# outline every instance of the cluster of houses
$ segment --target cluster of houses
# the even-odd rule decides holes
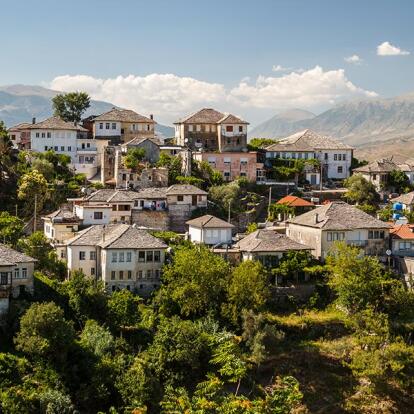
[[[169,252],[168,244],[154,235],[156,231],[172,231],[183,234],[191,243],[207,245],[215,253],[236,264],[246,260],[258,260],[268,268],[276,267],[287,251],[307,251],[322,263],[336,240],[358,247],[367,255],[376,256],[406,275],[414,273],[414,226],[404,222],[390,223],[382,221],[343,201],[306,200],[291,194],[277,201],[296,213],[280,214],[278,226],[260,228],[248,235],[237,233],[232,223],[207,214],[208,193],[190,184],[168,184],[168,169],[155,166],[162,152],[182,158],[183,174],[191,174],[191,160],[205,161],[228,182],[243,176],[253,182],[267,184],[266,171],[281,160],[303,160],[305,164],[304,177],[310,186],[321,187],[324,180],[344,180],[350,176],[353,149],[337,140],[306,130],[283,139],[263,150],[248,151],[247,122],[233,115],[206,108],[176,122],[174,143],[165,144],[156,134],[154,117],[140,115],[133,111],[114,108],[107,113],[86,119],[79,125],[53,117],[43,121],[17,125],[8,131],[15,147],[41,152],[52,148],[56,153],[70,156],[72,167],[92,180],[100,181],[106,188],[83,193],[82,197],[70,199],[56,211],[43,217],[45,235],[55,249],[60,259],[66,262],[69,272],[80,270],[89,277],[102,281],[109,292],[119,289],[129,289],[145,297],[160,285],[163,264]],[[33,273],[36,260],[0,244],[0,310],[7,308],[9,298],[33,289]],[[375,184],[379,191],[387,181],[390,171],[401,170],[414,182],[414,163],[397,164],[391,160],[381,160],[353,170]],[[126,167],[124,155],[133,148],[145,149],[145,164],[138,169]],[[414,192],[392,200],[404,210],[414,211]]]

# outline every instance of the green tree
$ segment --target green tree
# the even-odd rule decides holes
[[[192,316],[203,315],[210,311],[218,311],[221,303],[225,296],[225,289],[230,270],[229,264],[221,257],[212,253],[206,246],[193,246],[189,247],[181,246],[176,249],[173,262],[164,267],[163,276],[163,284],[159,292],[158,300],[161,301],[163,307],[166,311],[174,309],[174,303],[178,306],[179,311],[181,315]]]
[[[243,262],[233,269],[230,279],[227,286],[227,299],[228,303],[224,305],[224,314],[229,317],[232,322],[236,324],[241,320],[242,311],[245,309],[257,311],[263,308],[270,296],[269,281],[268,273],[264,267],[260,262],[247,260]]]
[[[115,347],[115,343],[114,339],[112,335],[108,329],[104,327],[99,325],[96,321],[90,319],[86,321],[85,326],[82,331],[80,337],[80,343],[84,348],[89,350],[98,357],[101,357],[108,353],[112,352]]]
[[[145,149],[143,148],[129,148],[125,157],[123,157],[123,162],[126,168],[132,169],[136,169],[141,161],[145,158]]]
[[[367,181],[361,174],[355,174],[350,177],[344,181],[344,185],[347,190],[344,197],[352,203],[361,204],[365,204],[376,205],[379,200],[379,196],[376,191],[375,187],[372,183]]]
[[[52,302],[46,303],[33,303],[20,320],[20,329],[15,339],[16,348],[33,358],[38,357],[49,358],[53,360],[64,361],[68,350],[73,345],[75,334],[72,324],[64,318],[63,310]]]
[[[406,188],[408,190],[407,192],[411,190],[410,187],[410,182],[408,176],[402,171],[398,170],[394,170],[389,173],[387,185],[390,187],[394,188],[395,191],[400,192],[405,192]]]
[[[57,94],[52,100],[54,115],[59,117],[66,121],[71,122],[80,122],[83,114],[90,106],[90,98],[88,94],[84,92],[72,92],[68,93],[62,94]]]
[[[172,156],[165,153],[161,153],[158,161],[156,165],[159,167],[164,167],[168,169],[168,179],[169,185],[176,184],[177,182],[177,177],[182,175],[182,162],[180,157]]]
[[[258,149],[262,149],[267,147],[278,142],[274,139],[266,138],[254,138],[249,141],[248,147],[250,151],[257,151]]]
[[[31,169],[37,171],[44,176],[46,180],[50,182],[54,178],[55,172],[55,168],[53,164],[54,163],[52,163],[46,159],[42,158],[36,158],[32,161],[31,165]]]
[[[44,202],[45,202],[49,195],[48,184],[45,178],[41,173],[36,170],[34,170],[27,173],[21,177],[19,186],[18,191],[18,198],[24,201],[26,206],[26,212],[34,212],[35,196],[37,201],[37,211],[39,212],[42,210]]]
[[[123,290],[116,291],[112,293],[108,301],[108,315],[111,322],[116,328],[137,326],[141,316],[139,307],[142,301],[140,297],[135,295],[127,289],[121,289]]]
[[[17,217],[10,215],[8,212],[4,211],[0,213],[0,242],[8,244],[15,246],[23,234],[24,222]]]

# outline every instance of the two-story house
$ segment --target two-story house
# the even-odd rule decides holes
[[[144,296],[159,286],[162,267],[165,260],[167,245],[161,240],[153,236],[146,231],[126,224],[111,224],[106,226],[98,225],[92,226],[80,232],[72,239],[67,241],[67,263],[69,271],[80,270],[87,276],[103,281],[107,290],[112,291],[119,289],[127,289]]]
[[[307,160],[316,159],[321,163],[322,179],[327,179],[342,180],[349,177],[353,152],[353,148],[330,137],[321,135],[307,129],[280,140],[274,144],[266,147],[266,160],[271,161],[277,159],[300,159]],[[320,178],[320,170],[307,173],[307,180],[313,185],[318,185]]]
[[[31,124],[28,128],[30,132],[31,150],[39,152],[43,152],[49,150],[53,150],[58,154],[70,156],[71,161],[71,165],[76,172],[85,174],[89,179],[96,174],[99,163],[97,152],[97,148],[93,139],[87,138],[87,130],[78,124],[64,121],[60,117],[54,116],[43,121]]]
[[[53,244],[58,243],[62,243],[63,241],[73,237],[74,233],[78,231],[81,220],[78,216],[76,216],[72,210],[65,206],[63,206],[57,210],[52,213],[42,217],[44,224],[44,233],[47,239],[51,241]]]
[[[312,253],[316,258],[324,260],[335,241],[342,241],[348,244],[360,247],[366,255],[384,256],[388,246],[390,225],[373,217],[354,206],[341,201],[335,201],[317,208],[287,221],[287,228],[286,232],[287,236],[296,241],[312,248]]]
[[[19,252],[3,244],[0,244],[0,314],[6,313],[8,309],[10,296],[17,297],[24,292],[33,293],[33,276],[36,259]]]
[[[32,125],[29,123],[21,123],[8,129],[8,134],[12,142],[14,148],[19,148],[17,149],[25,150],[30,149],[30,131],[29,127]],[[33,122],[35,124],[35,117]]]
[[[116,145],[130,141],[134,138],[155,138],[155,122],[152,115],[148,117],[139,114],[132,110],[114,108],[111,110],[94,118],[93,133],[96,140],[105,140],[109,144]]]
[[[213,246],[223,244],[232,244],[232,234],[234,227],[234,225],[212,215],[205,215],[188,221],[186,223],[188,227],[188,239],[195,244],[204,244]]]

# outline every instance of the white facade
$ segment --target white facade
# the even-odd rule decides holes
[[[204,228],[196,227],[189,225],[188,237],[191,242],[200,244],[215,245],[223,243],[232,243],[232,228]]]
[[[111,121],[96,121],[95,124],[95,137],[99,137],[99,138],[103,137],[120,136],[121,134],[121,122]]]
[[[77,147],[77,130],[45,129],[31,129],[31,149],[38,152],[43,152],[51,149],[59,154],[71,156],[71,160],[75,159]]]
[[[112,206],[108,205],[74,205],[74,212],[77,217],[82,220],[82,224],[85,226],[95,225],[102,224],[108,224],[111,222],[112,210]]]

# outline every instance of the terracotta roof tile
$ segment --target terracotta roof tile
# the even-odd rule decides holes
[[[400,225],[395,225],[390,229],[390,233],[393,238],[402,239],[404,240],[409,239],[414,239],[414,225],[408,224],[398,224]]]
[[[285,204],[289,206],[296,207],[310,207],[315,205],[311,202],[303,199],[299,197],[291,195],[288,195],[279,200],[278,200],[276,204]]]

